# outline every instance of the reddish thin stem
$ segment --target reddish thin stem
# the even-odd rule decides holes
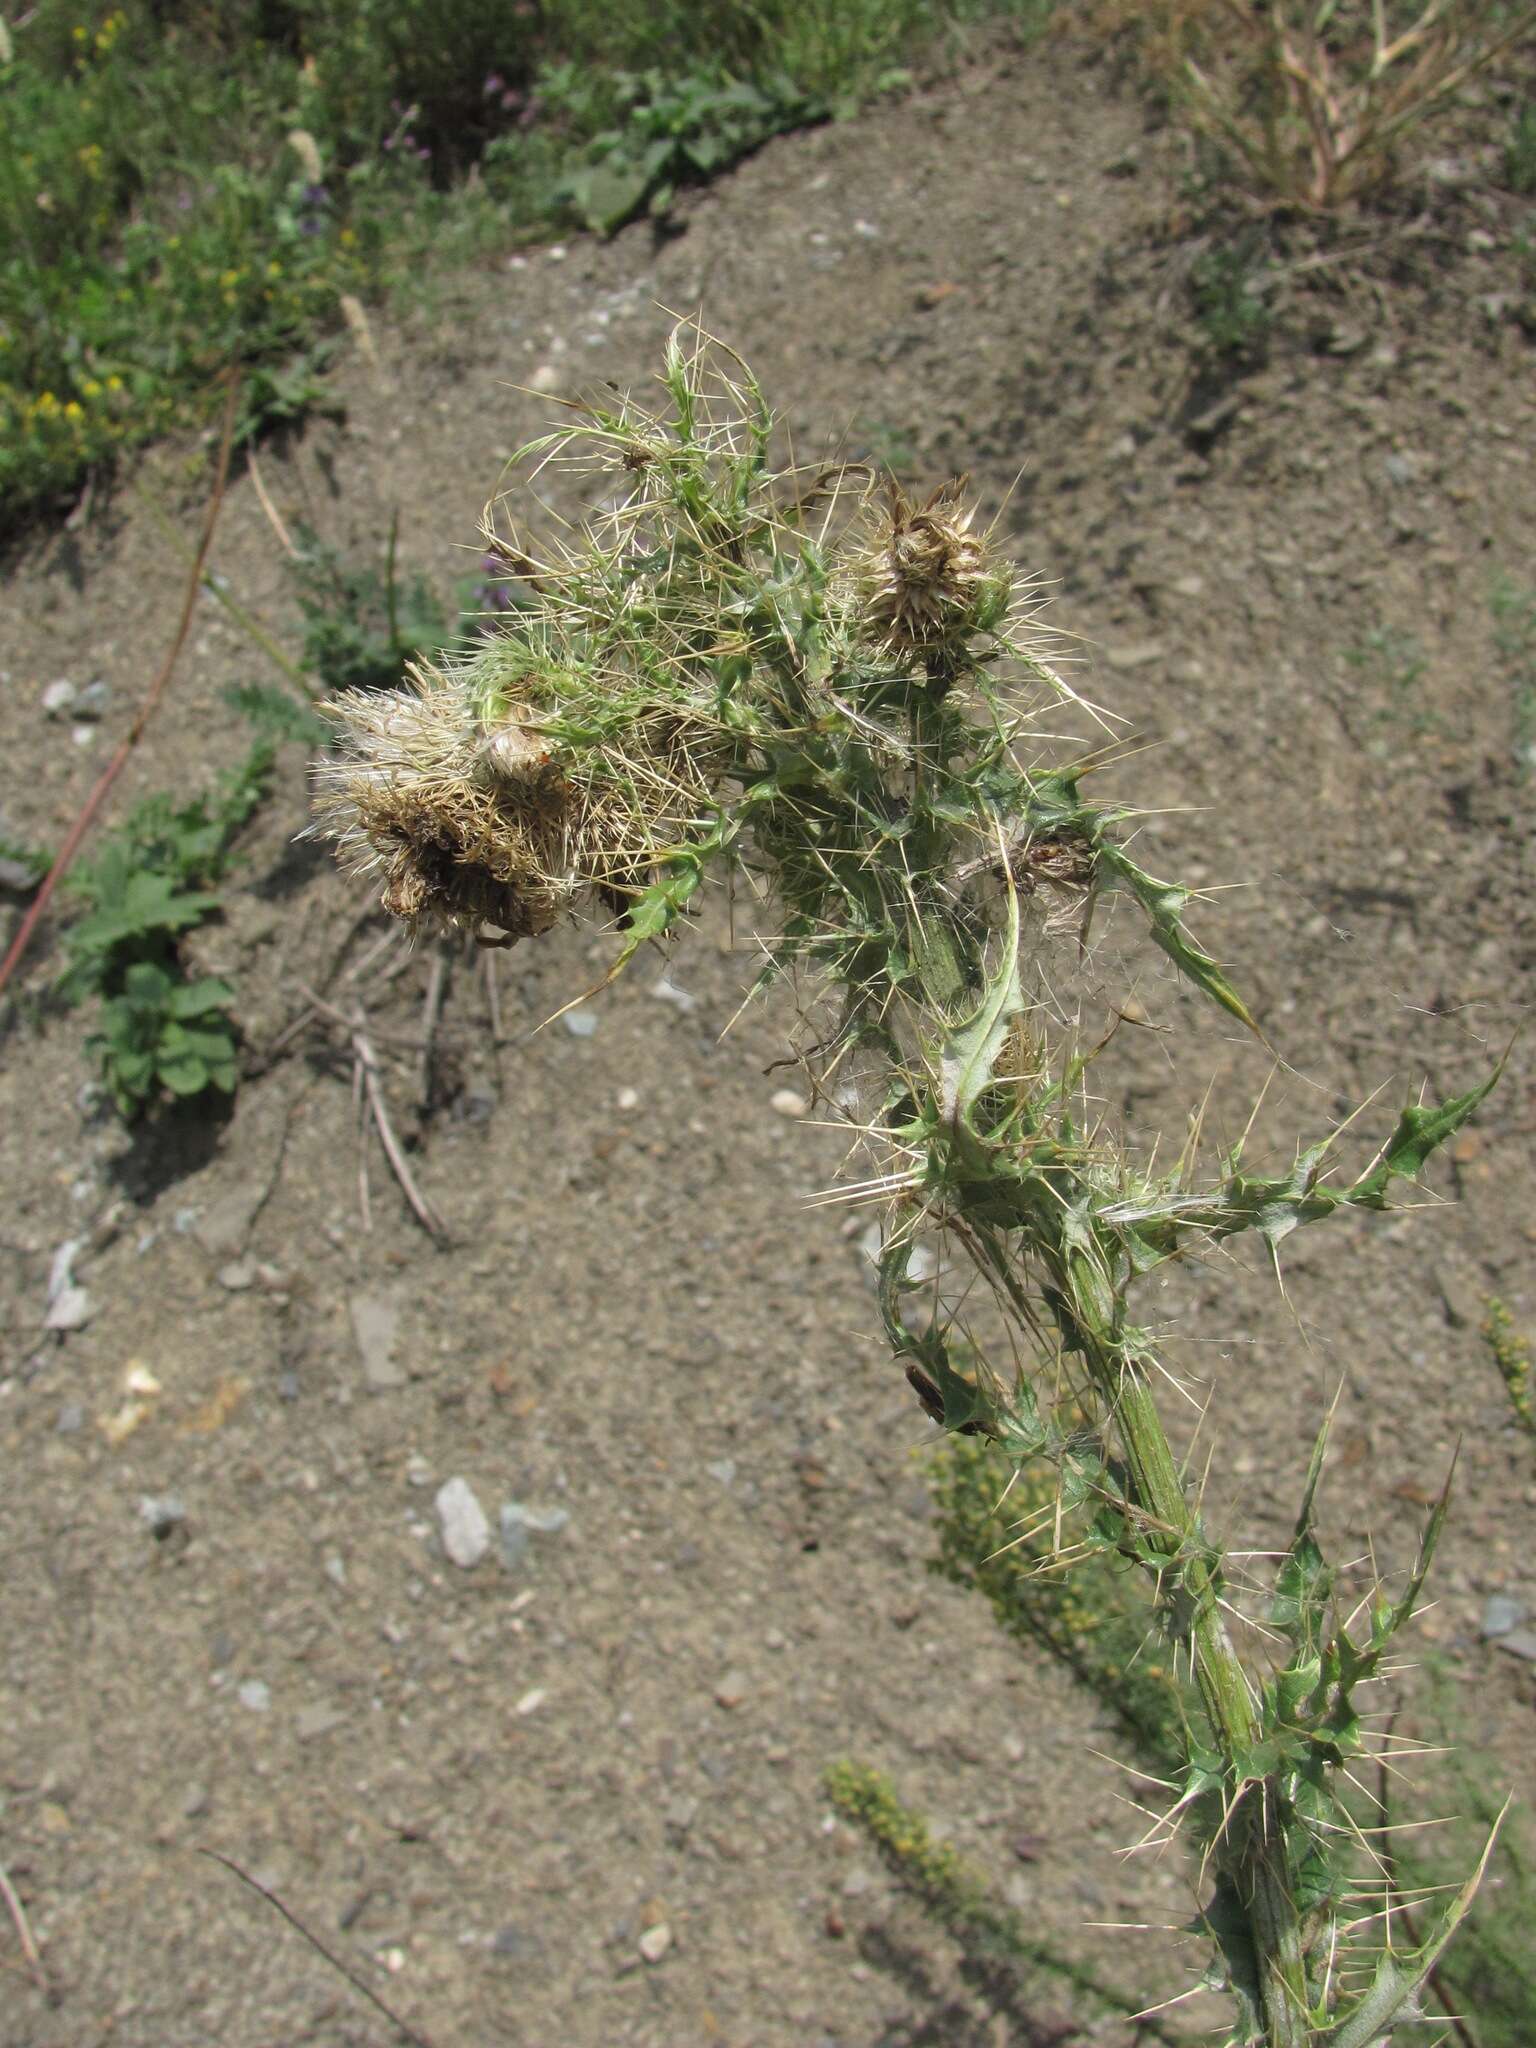
[[[0,993],[5,988],[23,956],[57,886],[66,873],[111,788],[158,707],[185,642],[225,490],[232,445],[239,383],[233,373],[228,373],[228,384],[214,488],[186,590],[180,619],[172,645],[134,719],[80,811],[0,965]]]

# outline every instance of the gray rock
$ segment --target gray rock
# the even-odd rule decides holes
[[[212,1258],[223,1260],[235,1259],[243,1250],[261,1199],[261,1190],[243,1187],[220,1196],[191,1221],[191,1230],[202,1249]],[[177,1212],[176,1227],[183,1230],[182,1216],[189,1212]]]
[[[180,1497],[172,1493],[161,1496],[141,1496],[138,1505],[139,1516],[155,1537],[163,1540],[169,1533],[186,1520],[186,1509]]]
[[[228,1291],[235,1292],[247,1291],[254,1286],[257,1278],[257,1262],[247,1256],[230,1262],[219,1268],[216,1276],[218,1283]]]
[[[349,1314],[366,1384],[372,1390],[386,1390],[406,1385],[407,1374],[395,1355],[399,1329],[399,1309],[394,1301],[383,1295],[360,1293],[349,1297]]]
[[[664,971],[653,985],[650,992],[654,998],[668,1003],[684,1015],[690,1014],[697,1008],[698,1000],[696,996],[673,983],[668,973]]]
[[[324,1703],[316,1703],[300,1710],[295,1716],[294,1728],[297,1739],[302,1742],[315,1741],[332,1732],[344,1723],[347,1717],[344,1711],[337,1707]]]
[[[269,1709],[271,1701],[270,1688],[264,1681],[255,1679],[245,1681],[239,1686],[237,1696],[242,1706],[253,1712],[264,1712]]]
[[[565,1028],[571,1036],[581,1039],[591,1038],[596,1032],[598,1027],[597,1013],[589,1009],[579,1007],[565,1012],[563,1020]]]
[[[77,686],[68,678],[61,678],[47,684],[41,695],[41,704],[46,715],[51,718],[61,718],[71,712],[77,697]]]
[[[61,1406],[56,1424],[57,1433],[66,1435],[78,1432],[84,1426],[85,1412],[83,1405],[78,1402],[66,1402]]]
[[[466,1481],[456,1475],[444,1483],[434,1498],[444,1550],[450,1561],[462,1569],[471,1569],[483,1559],[490,1545],[489,1524],[480,1503]]]
[[[31,862],[7,857],[0,857],[0,886],[18,892],[29,891],[36,886],[40,876]]]
[[[709,1462],[706,1467],[707,1472],[724,1487],[730,1487],[736,1476],[736,1465],[734,1460],[727,1458]]]
[[[67,1332],[77,1330],[85,1326],[95,1314],[95,1304],[85,1288],[68,1283],[51,1299],[44,1321],[44,1329],[56,1332]]]
[[[1490,1596],[1485,1605],[1481,1626],[1481,1633],[1485,1639],[1505,1637],[1518,1628],[1524,1617],[1522,1605],[1507,1594],[1497,1593]]]
[[[1145,641],[1106,649],[1103,658],[1106,666],[1114,671],[1129,672],[1154,664],[1164,659],[1166,650],[1162,642]]]
[[[77,719],[91,721],[101,719],[110,707],[111,697],[110,687],[98,678],[76,693],[72,707],[72,715]]]
[[[190,1820],[200,1818],[209,1810],[210,1797],[207,1787],[199,1782],[194,1782],[186,1788],[181,1803],[181,1812],[183,1817]]]
[[[1496,1639],[1501,1649],[1527,1662],[1536,1663],[1536,1628],[1519,1628],[1502,1635]]]
[[[518,1569],[529,1552],[532,1533],[557,1534],[570,1524],[570,1511],[559,1507],[541,1509],[515,1501],[504,1503],[499,1512],[499,1535],[502,1558],[509,1569]]]
[[[644,1930],[637,1939],[637,1947],[642,1958],[647,1965],[658,1964],[671,1948],[673,1941],[672,1930],[666,1922],[660,1922]]]

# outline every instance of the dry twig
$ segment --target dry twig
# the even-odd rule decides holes
[[[4,1867],[0,1865],[0,1891],[17,1932],[23,1955],[37,1988],[46,1998],[51,1998],[53,1993],[23,1907]]]

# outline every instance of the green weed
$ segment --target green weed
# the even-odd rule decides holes
[[[799,971],[821,994],[800,1052],[823,1099],[852,1085],[851,1122],[871,1156],[857,1195],[883,1202],[878,1304],[888,1342],[924,1411],[951,1434],[991,1441],[1014,1470],[1051,1469],[1054,1564],[1133,1568],[1143,1589],[1142,1658],[1186,1675],[1165,1829],[1191,1838],[1217,1982],[1232,1995],[1233,2040],[1276,2048],[1368,2048],[1412,2002],[1471,1903],[1484,1863],[1426,1916],[1423,1942],[1405,1949],[1383,1929],[1377,1871],[1349,1823],[1353,1767],[1373,1753],[1355,1695],[1382,1673],[1417,1605],[1448,1508],[1436,1501],[1406,1583],[1347,1602],[1316,1532],[1328,1426],[1316,1440],[1289,1546],[1260,1580],[1215,1535],[1167,1436],[1157,1341],[1132,1299],[1150,1274],[1252,1230],[1269,1242],[1353,1210],[1382,1211],[1480,1107],[1498,1072],[1440,1103],[1411,1099],[1362,1164],[1339,1157],[1333,1133],[1260,1171],[1236,1150],[1153,1165],[1106,1127],[1088,1069],[1109,1047],[1076,1036],[1075,948],[1098,892],[1123,892],[1165,960],[1224,1017],[1257,1029],[1241,997],[1185,924],[1193,892],[1143,870],[1118,828],[1128,814],[1087,800],[1080,756],[1050,757],[1039,724],[1073,694],[1048,661],[1036,580],[1015,574],[954,483],[916,500],[891,483],[861,491],[773,470],[774,420],[750,369],[687,322],[669,340],[655,400],[576,405],[524,457],[584,470],[605,508],[597,523],[562,536],[559,574],[529,577],[525,609],[469,659],[425,667],[412,691],[347,691],[334,705],[339,747],[319,771],[321,827],[345,858],[373,868],[383,906],[410,928],[532,939],[594,901],[615,917],[610,982],[645,944],[684,935],[699,891],[744,867],[764,913],[765,982]],[[916,1250],[955,1261],[956,1291],[934,1299],[913,1272]],[[1240,1597],[1265,1648],[1229,1630],[1224,1611]],[[975,1332],[984,1319],[1002,1332],[987,1356]]]
[[[622,74],[613,82],[620,113],[618,124],[595,135],[553,190],[553,203],[595,232],[611,234],[641,213],[665,214],[679,186],[706,181],[732,166],[772,136],[828,117],[827,103],[802,92],[788,79],[777,75],[755,84],[723,73],[701,73],[675,81],[653,69],[643,74]]]
[[[1193,263],[1190,278],[1196,321],[1210,351],[1218,359],[1234,363],[1255,363],[1262,355],[1272,326],[1273,314],[1264,293],[1263,236],[1253,232],[1209,248]]]
[[[1379,728],[1404,727],[1415,736],[1447,731],[1444,718],[1425,704],[1419,687],[1430,665],[1416,634],[1387,624],[1369,630],[1342,655],[1345,665],[1353,674],[1355,691],[1364,699],[1363,708],[1370,721]],[[1376,744],[1378,750],[1388,744],[1385,734]]]
[[[167,1094],[185,1099],[212,1090],[230,1094],[236,1086],[238,1040],[227,1009],[234,992],[216,977],[189,977],[181,949],[188,934],[220,910],[216,885],[228,871],[236,837],[267,793],[274,754],[274,742],[263,738],[213,792],[179,805],[167,795],[153,796],[138,805],[123,828],[103,841],[91,859],[78,865],[65,885],[84,907],[65,933],[67,967],[59,988],[67,1000],[101,999],[100,1024],[87,1043],[121,1117],[133,1122]]]
[[[298,554],[289,562],[303,619],[302,661],[327,690],[389,688],[398,685],[409,661],[439,650],[450,638],[449,616],[426,578],[419,573],[402,583],[396,570],[397,521],[392,519],[381,565],[351,562],[306,526],[297,528]]]
[[[1536,195],[1536,103],[1527,103],[1520,108],[1512,121],[1504,152],[1504,182],[1509,190],[1522,195]]]
[[[1505,1387],[1511,1409],[1519,1425],[1529,1434],[1536,1435],[1536,1412],[1533,1408],[1531,1386],[1531,1356],[1528,1342],[1518,1330],[1505,1303],[1497,1297],[1488,1297],[1481,1334]]]
[[[1021,1915],[994,1900],[985,1881],[949,1844],[935,1841],[924,1819],[898,1797],[888,1777],[868,1766],[845,1760],[828,1768],[823,1781],[833,1807],[867,1836],[898,1880],[970,1955],[1002,1968],[1026,1986],[1052,1981],[1068,1986],[1097,2008],[1129,2015],[1141,2004],[1027,1931]],[[1169,2040],[1168,2032],[1153,2021],[1144,2028],[1150,2039]]]

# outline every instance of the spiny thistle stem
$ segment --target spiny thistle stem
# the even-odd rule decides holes
[[[1415,1573],[1396,1600],[1377,1588],[1364,1625],[1340,1617],[1313,1519],[1327,1430],[1315,1448],[1293,1537],[1268,1594],[1262,1655],[1227,1629],[1227,1558],[1191,1498],[1158,1406],[1154,1346],[1128,1314],[1135,1287],[1153,1270],[1248,1230],[1269,1242],[1347,1209],[1378,1210],[1478,1108],[1494,1077],[1443,1104],[1411,1104],[1363,1171],[1337,1178],[1328,1137],[1278,1174],[1249,1171],[1236,1148],[1206,1180],[1189,1158],[1170,1174],[1137,1169],[1098,1132],[1085,1077],[1114,1034],[1085,1050],[1063,1002],[1099,895],[1128,896],[1154,945],[1204,997],[1255,1030],[1248,1008],[1184,923],[1191,892],[1146,873],[1083,791],[1084,765],[1039,766],[1030,699],[1079,702],[1050,661],[1035,594],[973,526],[960,479],[919,503],[838,472],[774,474],[767,461],[773,422],[753,376],[730,350],[685,326],[668,343],[662,406],[591,404],[526,454],[603,476],[608,509],[550,561],[487,529],[525,598],[481,651],[419,668],[408,691],[337,699],[340,750],[318,768],[319,829],[380,883],[383,902],[413,929],[466,928],[493,945],[534,937],[594,901],[615,918],[614,977],[643,944],[679,936],[707,878],[748,870],[780,915],[762,982],[797,972],[826,998],[805,1063],[824,1100],[835,1088],[873,1165],[863,1193],[886,1200],[878,1295],[888,1341],[926,1411],[947,1429],[989,1438],[1014,1465],[1053,1471],[1064,1554],[1129,1558],[1155,1588],[1157,1627],[1188,1666],[1180,1782],[1164,1824],[1190,1833],[1208,1892],[1199,1916],[1234,2004],[1233,2048],[1368,2048],[1405,2010],[1469,1902],[1480,1868],[1415,1951],[1392,1946],[1389,1914],[1353,1912],[1348,1766],[1367,1746],[1354,1700],[1412,1614],[1446,1513],[1444,1496],[1430,1516]],[[980,1308],[909,1277],[922,1240],[973,1268]]]

